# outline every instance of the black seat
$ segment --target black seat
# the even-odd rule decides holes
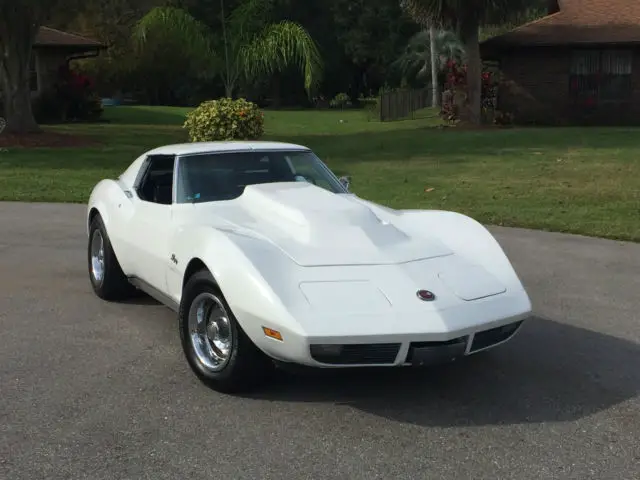
[[[170,205],[172,202],[172,188],[171,184],[167,185],[159,185],[157,184],[154,189],[154,202],[161,204]]]

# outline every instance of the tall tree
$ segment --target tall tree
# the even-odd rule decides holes
[[[454,31],[439,29],[432,25],[428,32],[424,30],[411,37],[403,53],[392,65],[401,71],[404,79],[413,83],[414,79],[424,83],[431,76],[432,85],[438,86],[438,77],[448,60],[463,61],[465,52],[461,43]],[[433,88],[435,93],[438,88]]]
[[[355,90],[362,89],[368,90],[377,88],[372,88],[376,82],[370,81],[377,77],[381,80],[388,79],[388,68],[401,52],[408,39],[420,29],[400,7],[397,0],[323,0],[322,5],[333,14],[333,24],[331,33],[342,44],[344,52],[359,71],[361,76],[359,88],[354,85]]]
[[[70,8],[72,0],[0,0],[0,91],[2,95],[6,120],[5,132],[22,134],[40,132],[41,130],[34,118],[31,105],[31,94],[29,86],[29,68],[33,45],[40,28],[55,9],[65,7]]]
[[[467,57],[467,106],[462,113],[461,120],[473,124],[481,124],[481,78],[482,66],[479,42],[479,31],[481,25],[490,24],[506,21],[524,10],[532,4],[531,0],[400,0],[402,6],[411,16],[418,23],[426,28],[434,22],[450,28],[455,28],[464,46]]]
[[[436,48],[436,30],[435,26],[432,22],[429,28],[430,42],[430,61],[431,65],[432,97],[432,106],[440,106],[440,97],[438,75],[438,67],[436,64],[437,55]]]
[[[261,75],[268,75],[295,64],[303,74],[305,89],[310,93],[317,84],[321,77],[323,65],[317,46],[306,30],[298,23],[285,20],[271,23],[269,17],[272,6],[272,0],[245,0],[230,12],[224,11],[221,20],[221,29],[224,33],[222,48],[213,55],[212,46],[216,43],[213,31],[182,9],[170,7],[159,7],[153,9],[141,19],[134,31],[134,37],[142,49],[148,45],[150,32],[162,33],[170,40],[189,46],[187,51],[196,62],[204,62],[208,57],[217,59],[227,96],[232,97],[241,79],[251,81]]]

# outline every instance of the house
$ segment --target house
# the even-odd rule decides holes
[[[30,71],[30,82],[32,95],[35,96],[53,86],[57,78],[60,68],[72,60],[97,56],[101,50],[108,48],[104,44],[88,38],[47,27],[41,27],[34,43]]]
[[[511,112],[517,123],[568,124],[588,123],[593,124],[640,124],[640,0],[553,0],[545,17],[484,41],[481,45],[483,60],[497,62],[505,80],[499,85],[498,109]]]

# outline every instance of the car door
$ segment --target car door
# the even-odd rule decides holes
[[[128,234],[134,255],[132,261],[135,276],[159,291],[166,292],[166,275],[170,264],[169,241],[172,230],[172,212],[174,169],[175,159],[174,155],[149,155],[134,188],[133,198],[135,205],[134,212],[129,221]]]

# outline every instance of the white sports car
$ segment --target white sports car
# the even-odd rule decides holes
[[[432,210],[394,210],[362,199],[349,192],[347,178],[338,179],[310,149],[297,145],[273,142],[212,142],[163,146],[141,155],[116,179],[103,179],[92,189],[87,212],[89,273],[94,292],[104,300],[120,300],[141,290],[178,312],[182,346],[190,367],[200,379],[220,391],[234,391],[254,385],[277,362],[316,367],[388,367],[429,364],[454,359],[496,346],[511,338],[531,311],[530,300],[506,255],[491,234],[477,221],[457,213]]]

